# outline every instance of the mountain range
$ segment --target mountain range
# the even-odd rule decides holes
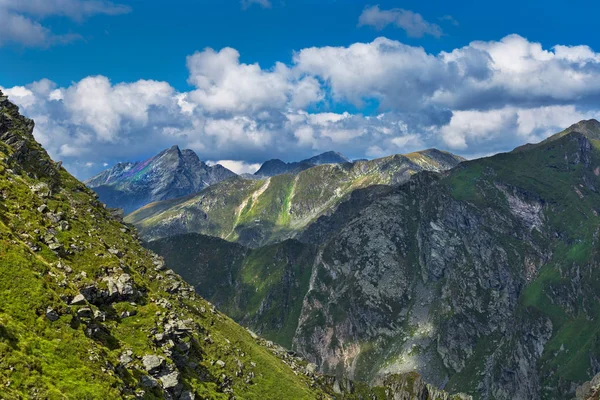
[[[126,221],[135,225],[145,241],[182,233],[195,232],[219,237],[253,247],[297,236],[319,217],[330,213],[356,189],[374,185],[400,184],[407,181],[413,175],[421,171],[444,171],[457,165],[463,158],[439,150],[431,149],[404,155],[396,155],[373,160],[339,164],[321,164],[293,173],[287,173],[261,179],[248,179],[237,177],[220,182],[190,196],[150,204],[128,215]]]
[[[316,367],[297,355],[239,326],[202,298],[174,272],[166,267],[162,258],[143,248],[134,230],[100,202],[91,190],[71,176],[60,164],[53,161],[33,137],[34,122],[20,115],[17,107],[0,93],[0,397],[8,399],[212,399],[430,399],[469,399],[464,395],[452,396],[426,383],[415,373],[382,376],[374,386],[315,372]]]
[[[278,159],[269,160],[262,164],[258,171],[254,175],[261,177],[269,177],[286,173],[296,173],[317,165],[330,164],[341,164],[350,162],[350,160],[338,152],[329,151],[307,159],[297,162],[286,163]]]
[[[295,183],[294,190],[278,189],[268,196],[264,196],[277,179],[251,187],[214,214],[210,191],[173,203],[161,203],[130,215],[145,238],[155,239],[146,245],[165,257],[166,263],[222,310],[259,333],[304,355],[326,373],[374,382],[389,373],[419,372],[427,381],[451,391],[461,390],[480,400],[597,398],[600,378],[589,380],[600,371],[600,242],[600,123],[594,119],[580,122],[538,144],[523,145],[512,152],[459,163],[446,172],[405,169],[406,174],[388,173],[370,163],[314,167],[286,178]],[[294,210],[287,193],[297,194],[298,181],[327,198],[342,185],[322,183],[338,172],[356,179],[338,200],[323,213],[318,201],[306,194],[308,223],[293,225],[281,217],[281,210]],[[263,229],[259,240],[247,240],[243,228],[271,215],[274,226],[289,227],[295,234],[277,234],[274,228]],[[248,203],[262,205],[246,220]],[[195,225],[192,213],[210,223]],[[352,173],[359,166],[374,174]],[[366,176],[370,184],[355,184]],[[223,191],[217,198],[239,190]],[[295,213],[282,214],[293,220]]]

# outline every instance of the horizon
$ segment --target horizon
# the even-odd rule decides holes
[[[200,160],[211,166],[216,165],[220,165],[239,175],[249,174],[253,174],[259,170],[262,165],[269,161],[278,160],[287,163],[300,162],[305,161],[310,158],[329,153],[335,153],[349,159],[349,162],[353,163],[359,161],[365,160],[369,161],[382,158],[390,157],[396,155],[404,155],[431,150],[453,153],[443,149],[439,149],[434,147],[430,147],[413,151],[408,153],[392,153],[378,157],[364,158],[351,158],[342,153],[335,150],[327,150],[316,153],[302,160],[286,160],[278,158],[272,158],[259,163],[242,165],[235,164],[237,160],[222,160],[218,161],[210,160]],[[191,150],[197,155],[199,154],[192,149],[187,149],[178,144],[165,148],[148,158],[135,160],[123,160],[109,166],[95,174],[81,179],[84,181],[90,179],[105,171],[109,170],[122,163],[136,164],[146,161],[176,146],[179,150]],[[552,133],[548,136],[543,138],[538,142],[530,142],[519,144],[515,147],[505,152],[510,152],[521,146],[538,143],[552,136],[583,122],[595,121],[600,124],[594,117],[590,119],[577,121],[560,131]],[[466,161],[475,160],[481,158],[490,157],[504,152],[499,152],[472,158],[465,158]]]
[[[338,2],[249,0],[229,0],[217,3],[178,0],[166,9],[156,0],[91,1],[68,0],[69,7],[58,1],[8,0],[0,3],[0,19],[21,24],[0,27],[0,89],[37,123],[34,135],[55,160],[59,160],[79,179],[90,177],[119,162],[147,159],[175,143],[195,151],[202,160],[229,165],[244,173],[267,160],[298,161],[329,150],[340,152],[351,159],[370,159],[434,148],[472,159],[509,151],[520,145],[537,142],[579,121],[600,117],[596,100],[600,94],[600,39],[593,35],[592,17],[600,5],[577,3],[566,9],[557,1],[532,0],[524,10],[514,1],[502,5],[432,2],[427,8],[415,1],[342,4]],[[561,29],[537,29],[539,16]]]

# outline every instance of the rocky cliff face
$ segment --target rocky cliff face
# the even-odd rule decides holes
[[[479,399],[553,399],[574,397],[576,387],[600,371],[600,297],[596,294],[600,283],[598,234],[600,203],[600,147],[594,121],[584,121],[569,131],[531,148],[464,163],[444,174],[425,172],[413,175],[407,183],[395,186],[372,186],[355,191],[330,214],[322,215],[296,238],[316,248],[295,332],[284,340],[291,340],[294,349],[329,373],[376,381],[387,374],[418,371],[427,382],[453,390],[459,388]],[[269,321],[265,312],[248,308],[237,317],[262,332]],[[169,256],[166,261],[176,269],[177,263]]]
[[[145,239],[150,240],[182,233],[195,232],[219,237],[253,247],[295,237],[320,216],[332,213],[348,196],[351,192],[359,188],[381,184],[398,184],[406,181],[415,173],[423,170],[442,171],[456,166],[462,159],[454,155],[436,150],[427,150],[422,152],[393,156],[369,161],[341,164],[326,164],[313,167],[295,174],[283,174],[260,180],[231,179],[212,186],[193,196],[176,200],[152,204],[128,216],[127,221],[136,225]]]
[[[143,162],[131,163],[120,163],[109,169],[85,181],[86,185],[98,193],[101,201],[113,208],[121,208],[129,213],[151,202],[176,198],[195,193],[206,187],[236,175],[220,165],[209,166],[200,160],[193,150],[181,150],[176,146],[174,146]]]
[[[349,399],[393,399],[396,394],[409,392],[416,399],[430,394],[427,388],[411,377],[395,377],[408,383],[402,387],[370,386],[315,373],[315,367],[294,354],[245,330],[194,293],[193,289],[171,270],[166,268],[162,259],[142,247],[134,232],[100,203],[91,191],[51,160],[32,135],[33,122],[19,115],[17,108],[0,93],[0,397],[10,399],[84,398],[89,399],[173,399],[188,400],[198,398],[233,399],[330,399],[342,397]]]

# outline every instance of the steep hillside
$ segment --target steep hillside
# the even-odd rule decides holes
[[[148,243],[148,248],[164,256],[182,277],[189,283],[193,285],[199,294],[213,303],[222,311],[245,326],[250,326],[266,338],[274,341],[288,348],[292,345],[291,340],[297,327],[303,300],[308,290],[313,261],[316,254],[316,246],[304,244],[294,240],[288,240],[256,249],[252,249],[218,238],[191,233],[167,238]]]
[[[447,398],[445,394],[412,375],[389,376],[377,387],[315,374],[314,367],[284,349],[245,330],[200,297],[156,256],[141,246],[134,233],[99,202],[90,190],[67,173],[58,163],[54,163],[32,136],[33,122],[19,115],[17,108],[0,93],[0,397],[4,399],[212,399],[332,399]]]
[[[395,184],[406,182],[414,173],[425,170],[442,171],[456,166],[462,159],[451,154],[432,149],[405,155],[396,155],[375,160],[341,164],[326,164],[313,167],[295,174],[283,174],[260,180],[231,179],[212,186],[193,196],[170,201],[153,203],[129,215],[126,221],[135,225],[147,241],[183,233],[195,232],[219,237],[254,247],[294,237],[320,216],[331,212],[356,189],[379,184]]]
[[[237,175],[220,165],[210,166],[200,160],[193,150],[180,150],[178,146],[174,146],[143,162],[129,163],[120,163],[83,182],[98,193],[101,201],[111,207],[124,209],[127,214],[151,202],[176,198],[195,193],[208,186]]]
[[[255,174],[256,176],[263,177],[269,177],[286,173],[297,173],[317,165],[330,164],[342,164],[350,162],[350,160],[338,152],[329,151],[310,158],[297,162],[286,163],[278,159],[274,159],[266,161]]]
[[[322,371],[375,381],[380,374],[418,371],[428,381],[455,391],[458,387],[479,399],[560,399],[576,397],[575,388],[600,371],[600,263],[598,231],[600,224],[600,130],[583,121],[556,138],[526,149],[467,162],[442,175],[425,172],[414,175],[406,184],[395,186],[375,186],[357,190],[332,213],[321,217],[296,238],[317,247],[297,326],[292,336],[279,339],[317,364]],[[269,302],[265,296],[259,312],[249,305],[237,318],[260,332],[269,326]],[[262,261],[264,268],[287,268],[275,258]],[[167,255],[167,263],[177,269],[178,261],[155,243],[153,247]],[[303,287],[301,278],[286,285]],[[235,297],[217,300],[229,305]],[[259,289],[261,278],[253,283]]]

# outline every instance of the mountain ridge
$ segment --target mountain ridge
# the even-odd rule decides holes
[[[258,171],[253,174],[260,177],[269,177],[286,173],[297,173],[317,165],[330,164],[341,164],[351,162],[351,161],[340,153],[333,151],[328,151],[301,161],[286,163],[279,159],[272,159],[267,161],[262,164]]]
[[[319,216],[329,213],[355,189],[378,184],[396,184],[407,181],[411,175],[422,170],[444,171],[457,165],[463,158],[438,150],[430,149],[405,155],[394,155],[374,160],[340,164],[324,164],[312,167],[296,173],[281,174],[259,180],[249,180],[238,177],[211,186],[195,195],[184,198],[150,204],[127,216],[126,220],[137,226],[146,241],[179,233],[196,232],[220,237],[254,247],[295,236]]]

